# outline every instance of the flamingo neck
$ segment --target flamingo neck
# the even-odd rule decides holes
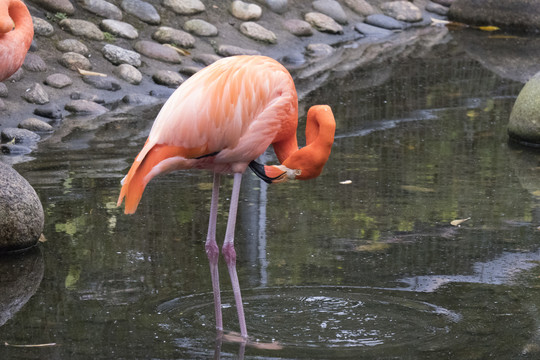
[[[13,34],[13,36],[18,35],[21,40],[26,44],[30,45],[33,34],[33,24],[31,16],[27,8],[23,2],[19,0],[9,0],[0,2],[0,41],[2,34]]]

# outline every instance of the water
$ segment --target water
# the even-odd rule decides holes
[[[47,241],[30,253],[0,260],[2,279],[0,334],[0,357],[8,359],[127,359],[218,358],[327,359],[350,358],[383,359],[531,359],[540,357],[540,278],[538,154],[508,145],[505,124],[522,84],[501,78],[470,57],[457,44],[449,42],[423,55],[362,69],[334,79],[302,100],[302,109],[314,103],[328,103],[334,110],[337,122],[336,142],[329,162],[318,180],[267,186],[251,174],[244,175],[236,236],[239,278],[242,285],[248,329],[255,344],[242,345],[234,340],[238,326],[226,268],[221,268],[225,330],[228,336],[216,342],[210,278],[204,247],[212,183],[211,173],[183,172],[155,179],[146,190],[137,214],[128,217],[115,207],[120,181],[143,142],[158,108],[136,109],[129,113],[114,112],[98,119],[65,119],[62,130],[43,142],[30,161],[16,165],[40,195],[46,215],[45,234]],[[223,237],[232,178],[223,180],[217,235]],[[459,227],[450,225],[450,221],[471,217]],[[270,152],[265,160],[275,161]]]

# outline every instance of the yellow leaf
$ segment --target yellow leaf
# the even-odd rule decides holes
[[[501,29],[495,26],[479,26],[481,27],[477,27],[477,29],[484,31],[490,32],[495,31],[497,31]]]
[[[454,226],[459,226],[463,223],[471,219],[471,217],[470,217],[463,219],[459,219],[451,221],[451,223],[450,224]]]
[[[74,285],[78,282],[80,278],[80,274],[81,270],[79,266],[70,266],[68,274],[66,277],[65,282],[65,287],[69,289],[70,288],[74,287]]]

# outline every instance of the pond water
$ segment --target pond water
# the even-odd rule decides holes
[[[220,358],[325,359],[352,358],[381,359],[534,359],[540,357],[540,218],[539,153],[508,145],[505,126],[514,101],[523,84],[501,78],[470,57],[457,43],[449,41],[420,56],[363,68],[335,79],[302,99],[301,108],[323,102],[333,107],[337,123],[335,147],[323,174],[317,180],[268,186],[250,173],[244,174],[236,235],[238,266],[250,336],[263,345],[239,344],[230,333],[239,331],[227,269],[221,262],[225,338],[216,340],[210,277],[204,247],[210,202],[212,175],[189,170],[152,180],[135,215],[129,217],[115,207],[120,181],[144,141],[159,107],[136,109],[128,114],[114,112],[81,127],[88,119],[65,119],[63,124],[72,130],[61,140],[45,139],[31,160],[15,166],[29,180],[41,198],[46,216],[44,235],[48,240],[32,252],[0,259],[3,293],[8,295],[0,321],[0,357],[4,359],[171,359]],[[223,178],[218,219],[218,238],[224,235],[232,177]],[[468,219],[459,226],[451,226],[451,220]],[[270,151],[265,160],[276,161]]]

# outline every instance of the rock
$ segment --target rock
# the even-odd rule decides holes
[[[321,43],[317,43],[313,44],[309,44],[306,48],[306,54],[313,58],[323,58],[327,57],[331,55],[335,52],[335,49],[331,46],[327,44]]]
[[[100,104],[104,104],[105,102],[104,98],[99,95],[86,92],[75,91],[69,95],[72,100],[84,100]]]
[[[59,51],[64,52],[71,52],[78,53],[84,55],[88,55],[89,53],[87,46],[78,40],[74,39],[66,39],[59,41],[56,45],[56,47]]]
[[[4,81],[9,82],[19,82],[24,76],[25,72],[22,67],[20,68],[6,80]]]
[[[87,70],[91,70],[92,66],[89,60],[84,56],[78,53],[72,52],[68,52],[63,54],[59,61],[60,64],[69,69],[75,71],[78,69]]]
[[[193,15],[205,11],[205,5],[199,0],[164,0],[163,5],[172,9],[176,14],[183,15]]]
[[[275,44],[277,41],[277,37],[273,32],[254,22],[245,22],[240,25],[240,31],[245,35],[255,40],[272,44]]]
[[[445,16],[447,15],[449,10],[448,7],[429,1],[426,5],[425,10],[429,12],[431,12],[438,15]]]
[[[140,71],[135,68],[134,66],[127,64],[122,64],[115,68],[114,72],[118,77],[127,82],[131,84],[137,85],[141,83],[142,79],[142,75]]]
[[[72,84],[73,83],[72,79],[68,76],[64,74],[58,73],[57,73],[49,75],[45,80],[44,83],[49,86],[60,89],[68,86]]]
[[[306,63],[306,59],[303,54],[302,54],[298,52],[294,52],[292,53],[287,55],[278,60],[287,67],[287,68],[292,67],[300,66]]]
[[[92,40],[96,40],[100,41],[104,40],[104,36],[102,32],[96,25],[91,22],[85,20],[71,19],[63,19],[59,24],[63,29],[72,34],[76,36],[80,36]]]
[[[156,25],[160,24],[161,20],[160,16],[154,6],[146,2],[139,0],[123,0],[121,4],[121,8],[128,13],[136,17],[142,21],[151,25]]]
[[[269,8],[273,11],[279,14],[282,14],[286,12],[288,8],[288,1],[286,0],[266,0],[266,3]]]
[[[216,52],[220,55],[225,57],[229,56],[244,55],[260,55],[262,54],[258,51],[250,49],[247,49],[231,45],[220,45],[217,50]]]
[[[294,35],[299,36],[312,36],[313,34],[313,30],[311,26],[308,22],[298,19],[289,19],[283,22],[283,24],[284,28]]]
[[[508,127],[508,133],[511,139],[528,145],[533,144],[540,148],[540,71],[528,81],[520,92],[515,102],[511,112]]]
[[[51,119],[61,119],[63,116],[61,108],[56,104],[52,103],[50,103],[45,105],[38,108],[34,109],[33,113],[36,115]]]
[[[34,132],[48,132],[53,131],[53,127],[47,123],[43,121],[36,118],[28,118],[18,123],[18,128],[24,129],[27,130]]]
[[[88,84],[98,89],[110,91],[117,91],[121,89],[120,83],[115,79],[110,77],[94,76],[83,76],[83,81]]]
[[[32,152],[31,148],[27,146],[10,143],[6,143],[8,144],[0,144],[0,153],[8,155],[24,155],[28,154]]]
[[[449,7],[450,7],[455,0],[431,0],[435,3],[437,3],[444,6]]]
[[[63,13],[67,15],[74,15],[75,10],[72,4],[69,0],[34,0],[33,2],[42,8],[51,12],[56,13]]]
[[[4,97],[4,98],[8,96],[8,89],[6,85],[2,82],[0,82],[0,98]]]
[[[322,13],[332,18],[341,24],[347,24],[348,20],[346,15],[342,7],[337,1],[333,0],[317,0],[312,3],[313,8],[318,12]]]
[[[394,32],[390,30],[375,26],[363,23],[357,23],[355,26],[355,30],[366,36],[376,36],[381,37],[388,36],[394,34]]]
[[[384,14],[393,18],[400,21],[413,22],[417,22],[422,20],[422,11],[415,5],[407,1],[393,1],[389,2],[383,3],[380,7]]]
[[[34,28],[34,35],[48,37],[54,34],[54,28],[50,23],[45,20],[38,17],[32,17],[33,24]]]
[[[193,75],[199,71],[201,70],[201,68],[197,66],[183,66],[179,69],[179,73],[183,74],[188,76],[188,77]]]
[[[152,77],[152,78],[157,84],[164,85],[166,86],[175,88],[182,84],[184,80],[182,76],[179,74],[175,72],[167,70],[158,70]]]
[[[10,166],[0,162],[0,251],[5,252],[25,249],[36,245],[42,233],[44,224],[44,215],[42,206],[38,196],[30,184]]]
[[[375,11],[371,5],[365,0],[344,0],[345,4],[356,13],[363,16],[367,16],[371,15],[375,13]]]
[[[155,42],[143,40],[135,43],[134,49],[141,54],[154,59],[166,62],[173,63],[181,63],[181,59],[179,54],[173,49],[160,44]]]
[[[102,49],[102,53],[104,57],[114,65],[127,64],[138,68],[141,64],[141,59],[140,54],[134,51],[128,50],[112,44],[106,44]]]
[[[193,61],[200,63],[206,66],[207,66],[222,58],[220,56],[213,54],[208,54],[204,53],[202,54],[194,55],[193,57]]]
[[[316,12],[310,12],[305,15],[305,19],[311,26],[315,27],[318,31],[330,33],[335,34],[343,34],[343,28],[335,20],[328,16],[324,14]]]
[[[195,44],[195,38],[188,33],[183,31],[168,27],[160,27],[153,33],[152,38],[157,41],[161,43],[166,43],[173,44],[179,46],[183,48],[193,48]]]
[[[30,88],[28,88],[22,96],[27,102],[35,104],[45,104],[49,102],[49,98],[47,93],[43,87],[38,83],[34,83]]]
[[[116,20],[110,19],[104,19],[101,23],[100,27],[105,31],[116,36],[117,36],[129,39],[134,39],[138,38],[139,34],[136,28],[131,25],[131,24]]]
[[[109,2],[102,0],[83,0],[78,3],[82,6],[81,7],[92,13],[107,19],[118,20],[122,20],[122,13],[120,9],[115,5]]]
[[[40,56],[34,53],[27,53],[23,65],[24,69],[31,72],[44,72],[48,69],[46,64]]]
[[[85,100],[73,100],[65,105],[65,109],[70,112],[80,115],[100,115],[104,113],[108,112],[108,109],[101,105],[97,103],[91,101]]]
[[[155,104],[159,102],[159,99],[149,95],[139,94],[128,94],[122,98],[122,101],[127,104],[132,105],[151,105]]]
[[[406,27],[404,24],[389,16],[381,14],[374,14],[367,17],[366,16],[365,23],[386,29],[393,30],[402,30]]]
[[[0,134],[1,140],[4,142],[13,142],[17,144],[32,145],[36,143],[40,140],[40,136],[33,132],[25,129],[15,128],[4,128]]]
[[[218,29],[213,25],[203,20],[199,19],[190,19],[184,23],[183,29],[198,36],[210,37],[211,36],[218,36]]]
[[[241,20],[247,21],[252,20],[257,20],[261,17],[262,13],[262,9],[259,5],[244,2],[242,1],[236,0],[231,3],[230,11],[233,16]]]

